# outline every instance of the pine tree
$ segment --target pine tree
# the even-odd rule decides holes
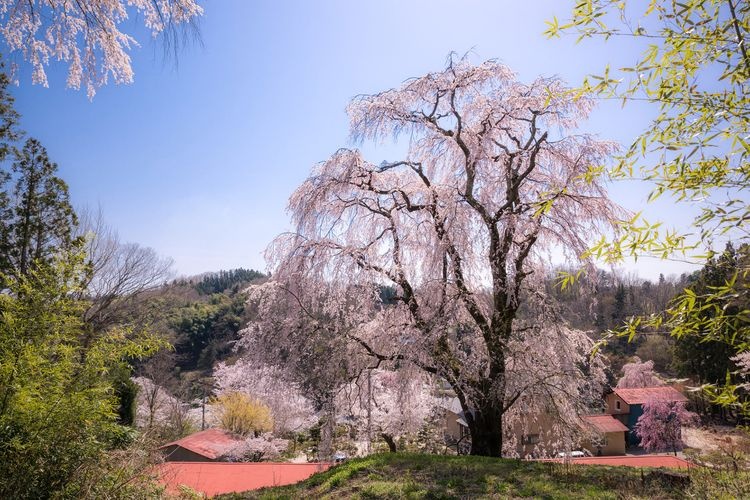
[[[56,176],[57,165],[49,160],[46,150],[38,140],[32,138],[27,140],[12,169],[15,179],[15,184],[6,226],[7,241],[4,250],[4,258],[10,267],[9,272],[16,275],[27,275],[36,261],[48,261],[60,249],[69,248],[73,238],[72,234],[77,218],[69,200],[68,186],[62,179]]]
[[[10,173],[1,167],[5,162],[16,151],[15,144],[21,134],[16,128],[20,117],[13,105],[15,100],[10,93],[8,88],[10,81],[9,77],[2,71],[2,63],[0,63],[0,272],[8,272],[10,265],[8,254],[10,243],[10,222],[12,217],[11,200],[6,187],[11,178]]]

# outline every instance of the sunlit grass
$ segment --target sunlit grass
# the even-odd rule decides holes
[[[570,499],[647,498],[652,499],[681,498],[685,492],[654,481],[644,481],[642,470],[623,467],[577,466],[480,457],[400,454],[382,454],[349,461],[292,486],[272,488],[222,497],[229,498],[289,499],[298,498],[399,498],[422,499],[485,498],[551,498]]]

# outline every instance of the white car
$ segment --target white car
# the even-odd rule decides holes
[[[573,450],[575,451],[567,452],[559,452],[557,456],[561,458],[569,457],[574,458],[578,458],[587,456],[587,455],[584,451],[578,450]]]

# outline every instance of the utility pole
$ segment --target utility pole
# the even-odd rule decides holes
[[[202,415],[201,430],[205,430],[205,408],[206,400],[205,385],[202,385]]]

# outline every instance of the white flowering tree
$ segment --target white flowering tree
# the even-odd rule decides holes
[[[255,437],[251,437],[246,439],[236,446],[232,448],[220,457],[220,461],[237,462],[258,462],[278,459],[287,449],[290,441],[277,438],[268,433]]]
[[[652,387],[664,385],[662,381],[654,374],[654,362],[650,360],[643,362],[637,356],[630,363],[626,363],[622,368],[623,375],[618,381],[617,388],[635,388]]]
[[[128,51],[139,44],[133,37],[123,31],[123,25],[130,15],[138,16],[155,37],[161,35],[166,37],[168,45],[177,43],[178,28],[193,24],[204,11],[194,0],[0,0],[0,35],[11,54],[20,54],[32,67],[32,82],[46,86],[48,82],[45,69],[53,59],[68,64],[67,86],[77,89],[85,87],[90,98],[94,96],[97,89],[111,80],[118,84],[132,82],[134,76]]]
[[[402,160],[369,163],[358,150],[342,149],[317,167],[291,197],[289,206],[297,232],[279,236],[269,250],[274,282],[266,286],[276,296],[292,293],[303,311],[311,302],[328,311],[325,320],[306,314],[309,332],[335,326],[338,336],[374,363],[407,362],[447,381],[463,406],[471,436],[473,454],[500,456],[503,450],[503,421],[512,417],[516,406],[575,419],[574,408],[594,395],[599,366],[586,363],[590,344],[585,334],[568,329],[554,312],[543,288],[544,267],[551,253],[576,262],[589,246],[588,238],[611,228],[618,211],[589,167],[606,161],[616,144],[573,132],[593,106],[586,98],[574,99],[557,78],[539,78],[529,84],[520,82],[509,68],[491,61],[478,65],[451,58],[444,70],[406,81],[400,88],[356,98],[348,107],[353,138],[360,140],[405,137],[408,150]],[[270,308],[258,314],[268,330],[278,321]],[[553,405],[570,405],[563,411]]]
[[[231,364],[219,363],[214,370],[214,376],[216,383],[216,392],[220,395],[233,392],[240,392],[257,399],[269,407],[273,416],[274,432],[279,435],[307,430],[315,424],[314,411],[311,402],[305,398],[279,369],[245,357]]]
[[[399,438],[417,434],[439,405],[440,401],[434,394],[435,388],[428,377],[418,371],[406,368],[398,370],[388,370],[378,369],[366,372],[339,394],[337,405],[343,414],[353,418],[359,435],[367,437],[370,441],[376,437],[382,438],[392,452],[397,451]]]

